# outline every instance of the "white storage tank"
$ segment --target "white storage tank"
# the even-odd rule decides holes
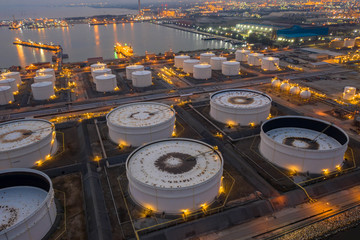
[[[311,92],[308,90],[304,90],[300,92],[300,97],[303,99],[310,99],[311,95]]]
[[[279,69],[279,58],[271,57],[264,57],[262,60],[261,66],[262,70],[267,71],[275,71]]]
[[[142,102],[138,103],[127,104],[114,109],[107,114],[107,123],[109,130],[109,137],[116,144],[128,146],[139,146],[145,143],[160,139],[171,137],[175,126],[175,111],[169,106],[164,104],[152,102]]]
[[[19,85],[21,84],[21,77],[19,72],[5,72],[7,73],[3,73],[2,76],[6,78],[14,78],[16,80],[16,84]]]
[[[57,150],[55,127],[52,123],[41,119],[24,119],[22,120],[11,121],[0,124],[0,169],[15,168],[22,167],[29,168],[42,163],[46,160],[50,159],[50,155]]]
[[[187,59],[189,60],[184,60],[183,65],[183,69],[185,73],[193,73],[193,69],[194,65],[199,64],[200,61],[195,59]]]
[[[37,69],[36,74],[37,76],[42,75],[50,75],[54,76],[55,79],[55,73],[54,69],[50,68],[42,68],[38,70]]]
[[[333,39],[330,43],[330,48],[332,48],[339,49],[344,47],[344,40],[336,39],[334,41]]]
[[[248,64],[251,66],[261,66],[262,60],[264,56],[264,54],[254,53],[252,53],[248,55]]]
[[[298,86],[294,86],[290,88],[290,94],[295,95],[296,95],[300,94],[301,90]]]
[[[246,126],[253,125],[257,125],[265,121],[269,115],[271,106],[272,99],[267,95],[261,92],[253,90],[245,89],[230,89],[216,92],[210,96],[210,116],[217,121],[221,122],[225,124]]]
[[[355,96],[356,92],[356,88],[355,87],[347,86],[344,89],[343,95],[343,99],[346,100],[352,100]]]
[[[212,72],[211,65],[207,64],[196,64],[198,65],[194,65],[193,72],[193,77],[196,79],[210,79],[212,75]]]
[[[104,63],[103,63],[98,62],[98,63],[90,65],[91,73],[95,70],[98,69],[102,69],[106,68],[106,64]]]
[[[349,48],[353,48],[355,45],[355,39],[347,38],[345,38],[344,41],[344,47]]]
[[[111,75],[109,74],[113,74],[112,73],[111,69],[107,68],[101,68],[93,70],[92,75],[95,85],[96,83],[96,77],[102,75],[107,74]]]
[[[215,54],[211,52],[206,52],[208,53],[204,53],[200,54],[200,63],[205,63],[210,64],[210,62],[211,58],[216,56]]]
[[[109,92],[114,91],[117,86],[116,77],[114,74],[103,74],[105,75],[100,75],[95,77],[96,87],[96,91],[101,92]]]
[[[221,153],[211,146],[200,141],[191,139],[176,138],[174,139],[165,139],[153,142],[140,147],[130,154],[126,162],[126,171],[129,184],[129,189],[132,199],[143,207],[159,213],[165,212],[167,214],[180,214],[186,212],[196,211],[205,205],[210,205],[215,199],[219,193],[223,171],[223,159]]]
[[[271,84],[272,87],[276,88],[280,88],[281,84],[281,81],[280,80],[276,78],[277,79],[272,79]]]
[[[341,129],[331,123],[322,120],[309,117],[299,116],[284,116],[273,118],[264,123],[261,127],[261,134],[260,151],[263,156],[271,162],[283,168],[299,172],[307,172],[317,174],[331,171],[342,165],[344,158],[345,151],[347,150],[349,139],[346,133]]]
[[[147,87],[152,85],[152,75],[151,71],[147,71],[146,70],[142,71],[138,71],[132,72],[132,83],[134,87]]]
[[[10,86],[0,86],[0,105],[5,105],[14,102],[14,96]]]
[[[240,69],[240,63],[236,61],[227,61],[222,63],[222,74],[226,76],[232,76],[239,75]]]
[[[51,98],[51,96],[55,95],[54,90],[52,83],[53,82],[44,81],[46,82],[39,82],[31,84],[32,94],[33,94],[34,100],[47,100]]]
[[[50,82],[52,83],[52,87],[55,87],[55,77],[52,75],[46,74],[42,74],[44,75],[39,75],[34,77],[34,81],[35,83],[44,82]]]
[[[214,70],[222,70],[222,63],[226,61],[227,61],[226,57],[212,57],[210,60],[211,69]]]
[[[190,59],[190,56],[186,55],[177,55],[179,56],[175,56],[174,59],[174,66],[177,68],[183,68],[183,64],[184,60],[186,60]]]
[[[280,87],[281,91],[288,92],[289,92],[290,88],[290,84],[288,82],[284,81],[285,82],[282,82]]]
[[[0,171],[0,178],[1,184],[0,188],[1,206],[1,224],[0,239],[5,240],[28,240],[43,239],[52,227],[55,221],[57,212],[54,197],[54,192],[51,180],[47,175],[37,170],[18,168],[16,169],[9,169]]]
[[[132,73],[136,71],[144,71],[144,66],[142,65],[130,65],[126,67],[126,77],[128,80],[132,80]]]
[[[4,79],[0,80],[0,86],[9,86],[11,87],[11,91],[14,93],[16,93],[18,91],[18,87],[16,81],[16,79],[12,78],[6,78],[8,79]]]
[[[248,60],[248,55],[252,52],[249,50],[241,49],[243,50],[237,50],[235,53],[235,55],[236,61],[245,62],[249,61]]]

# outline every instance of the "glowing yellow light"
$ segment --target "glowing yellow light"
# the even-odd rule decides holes
[[[172,137],[176,137],[176,132],[177,131],[173,130],[172,135]]]
[[[55,99],[56,97],[56,95],[52,95],[51,94],[50,99]]]
[[[330,172],[329,171],[328,169],[324,169],[322,170],[324,175],[326,175]]]
[[[341,171],[341,166],[340,165],[336,165],[336,169],[339,171]]]
[[[94,159],[94,161],[100,161],[102,159],[98,156],[95,156]]]
[[[249,125],[251,127],[255,127],[255,123],[254,122],[250,122]]]
[[[218,150],[218,146],[213,146],[213,150],[216,150],[214,151]]]
[[[114,90],[115,91],[119,91],[120,90],[119,87],[115,87]]]
[[[217,132],[214,136],[219,138],[223,138],[223,134],[219,132]]]
[[[40,160],[38,161],[37,161],[34,163],[38,166],[41,166],[42,165],[42,161]]]
[[[227,122],[227,126],[230,128],[234,127],[236,124],[235,122],[230,120],[230,121]]]
[[[205,204],[201,204],[200,207],[204,210],[206,210],[208,207],[207,203],[203,203]]]
[[[225,191],[223,186],[220,186],[219,190],[219,194],[221,194],[225,192]]]
[[[19,91],[15,91],[14,93],[13,91],[13,95],[18,95],[19,93]]]
[[[49,153],[47,156],[46,154],[45,160],[50,160],[51,159],[51,155]]]
[[[12,104],[12,101],[7,102],[10,104]]]

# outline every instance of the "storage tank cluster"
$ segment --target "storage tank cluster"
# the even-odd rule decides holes
[[[183,67],[183,62],[186,60],[190,59],[190,56],[186,55],[178,55],[174,57],[174,66],[177,68],[182,69]]]
[[[275,71],[279,69],[279,58],[271,57],[264,57],[263,59],[262,57],[261,66],[262,70],[267,71]]]
[[[280,167],[293,171],[305,173],[316,174],[326,173],[332,171],[341,167],[344,159],[344,155],[348,145],[349,139],[346,133],[341,129],[331,123],[322,120],[309,117],[299,116],[283,116],[271,119],[262,124],[260,136],[261,138],[259,149],[263,157]]]
[[[348,101],[354,99],[354,98],[356,94],[356,89],[355,87],[347,86],[344,89],[343,95],[343,99]]]
[[[269,96],[261,92],[253,90],[245,89],[231,89],[216,92],[210,96],[210,116],[217,121],[225,124],[245,126],[261,124],[263,122],[269,117],[272,100]]]
[[[261,66],[262,62],[263,57],[264,59],[264,54],[255,53],[252,53],[248,54],[248,64],[251,66]]]
[[[111,69],[107,68],[96,68],[98,69],[94,69],[92,73],[92,75],[95,85],[96,83],[97,78],[95,77],[107,74],[109,75],[113,73],[112,72]]]
[[[186,59],[188,60],[184,60],[183,65],[183,71],[186,73],[193,73],[194,64],[195,65],[196,65],[200,63],[200,61],[196,59]]]
[[[271,86],[274,88],[278,88],[282,91],[284,92],[288,92],[292,95],[299,95],[301,99],[307,100],[310,99],[312,94],[310,90],[306,88],[301,89],[298,85],[292,85],[286,80],[282,81],[276,78],[273,78],[271,82]]]
[[[211,65],[207,64],[196,64],[198,65],[194,65],[193,70],[193,77],[196,79],[210,79],[212,75],[212,69]]]
[[[14,78],[4,78],[6,79],[1,79],[0,82],[0,86],[9,86],[11,88],[11,92],[14,94],[18,92],[18,86],[16,82],[16,79]]]
[[[239,75],[240,69],[240,62],[234,61],[226,61],[222,63],[222,74],[226,76],[232,76]]]
[[[208,53],[204,53],[200,54],[200,63],[205,63],[210,64],[210,61],[212,57],[215,57],[215,54],[211,52],[206,52]]]
[[[47,233],[48,233],[55,221],[57,212],[54,197],[54,191],[51,180],[47,175],[39,171],[30,169],[8,169],[0,171],[0,180],[1,184],[0,188],[1,208],[1,224],[0,239],[25,240],[43,239]]]
[[[96,91],[101,92],[109,92],[114,91],[117,86],[116,75],[112,74],[102,74],[104,75],[99,75],[95,77]]]
[[[6,72],[1,75],[1,76],[6,79],[8,78],[12,78],[16,80],[16,83],[17,85],[21,85],[22,81],[21,82],[21,77],[19,72]]]
[[[51,83],[53,88],[55,87],[55,80],[56,80],[54,76],[49,74],[40,74],[42,75],[38,75],[34,77],[34,81],[35,83],[44,82],[49,82]]]
[[[134,103],[121,106],[116,108],[109,112],[106,117],[110,140],[119,145],[130,146],[139,146],[145,143],[156,140],[171,137],[174,130],[175,122],[175,111],[169,106],[164,104],[151,102],[142,102],[138,103]]]
[[[252,52],[249,50],[241,49],[243,50],[236,50],[235,55],[236,61],[243,62],[247,62],[248,60],[248,55]]]
[[[351,38],[346,38],[343,40],[339,39],[335,39],[330,42],[330,47],[333,48],[340,49],[345,47],[346,48],[353,48],[355,46],[356,40],[357,39]]]
[[[145,208],[150,209],[155,212],[171,214],[189,213],[192,211],[200,209],[206,205],[210,205],[215,199],[219,193],[221,185],[224,162],[221,153],[211,146],[207,144],[197,140],[178,138],[172,139],[164,139],[152,142],[142,146],[137,149],[130,154],[126,162],[126,171],[129,182],[129,188],[130,194],[133,200]]]

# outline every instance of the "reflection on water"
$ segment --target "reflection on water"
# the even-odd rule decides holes
[[[0,36],[2,44],[0,46],[1,57],[0,58],[0,68],[15,65],[25,66],[38,61],[51,61],[52,52],[49,51],[16,46],[12,44],[15,38],[26,40],[30,39],[38,42],[59,44],[63,47],[64,53],[70,54],[68,61],[74,62],[81,61],[85,61],[89,58],[96,57],[102,57],[105,59],[113,59],[115,56],[113,47],[116,42],[125,43],[131,45],[136,55],[144,55],[146,51],[156,53],[163,53],[171,49],[175,52],[201,49],[228,48],[232,47],[231,44],[219,41],[203,41],[201,35],[165,27],[148,23],[132,23],[130,24],[115,24],[90,26],[87,24],[80,24],[65,28],[55,28],[31,30],[32,29],[16,30],[10,30],[6,28],[0,28]]]

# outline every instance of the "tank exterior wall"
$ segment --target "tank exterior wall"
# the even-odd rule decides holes
[[[193,77],[196,79],[207,79],[211,78],[212,74],[212,72],[211,67],[207,68],[199,68],[195,67],[198,65],[195,65],[194,68]]]
[[[142,65],[135,65],[137,66],[133,68],[130,66],[126,67],[126,77],[128,80],[132,80],[132,73],[136,71],[144,71],[144,66]]]

